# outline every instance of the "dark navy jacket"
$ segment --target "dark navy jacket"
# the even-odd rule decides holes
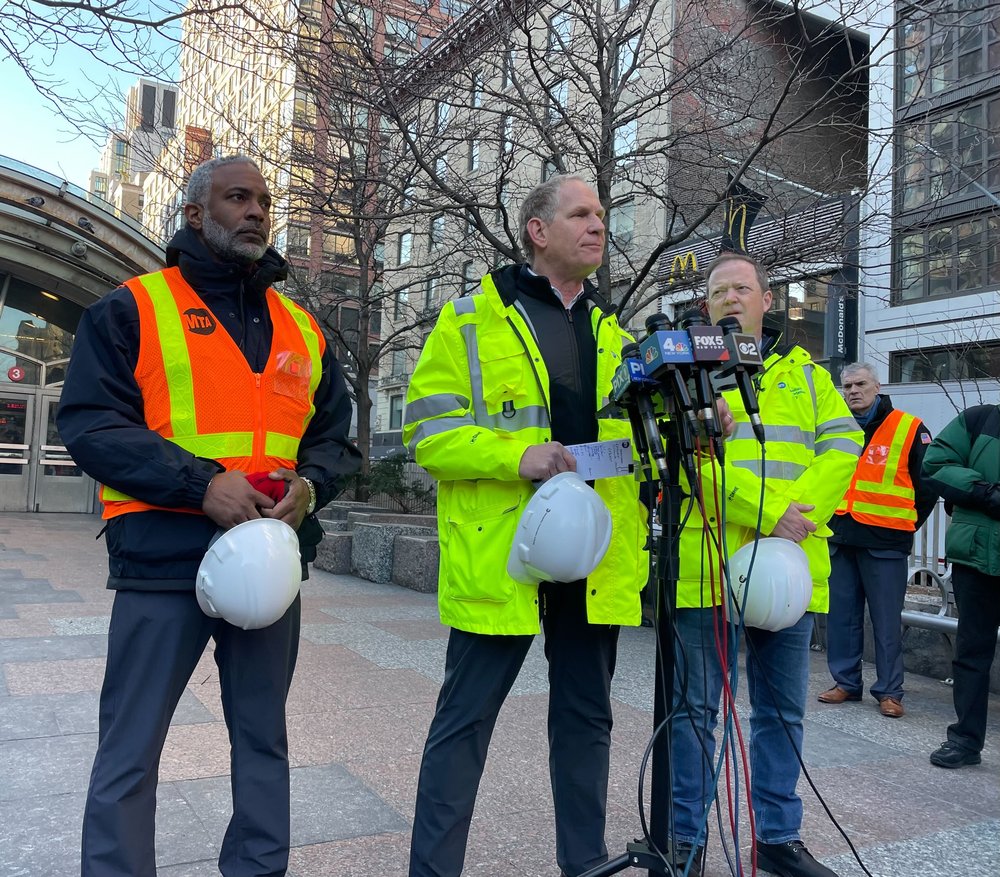
[[[224,467],[216,461],[197,457],[147,428],[143,413],[143,399],[134,375],[139,349],[139,315],[132,293],[122,286],[87,308],[78,327],[56,421],[63,441],[77,464],[92,477],[140,500],[164,506],[200,509],[209,480]],[[252,269],[216,261],[197,234],[187,226],[175,235],[167,249],[167,266],[178,265],[184,277],[239,346],[255,373],[263,371],[270,349],[272,330],[264,297],[267,287],[287,274],[287,263],[271,248]],[[106,532],[110,568],[109,587],[117,589],[173,590],[193,588],[198,566],[217,527],[206,515],[152,510],[121,515],[110,520]],[[360,464],[360,454],[348,438],[352,408],[341,368],[328,344],[322,360],[322,375],[314,400],[316,411],[300,443],[297,471],[315,482],[318,507],[333,499]],[[312,560],[321,534],[317,520],[309,515],[299,530],[303,561]]]

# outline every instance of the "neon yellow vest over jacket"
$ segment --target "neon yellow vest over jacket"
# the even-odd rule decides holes
[[[804,515],[818,526],[801,544],[808,557],[814,588],[808,611],[827,612],[829,604],[828,582],[830,563],[827,541],[832,532],[827,525],[851,481],[865,437],[825,368],[815,365],[806,350],[795,346],[783,354],[773,353],[766,359],[764,371],[757,382],[760,413],[765,429],[765,453],[763,459],[738,390],[723,393],[736,421],[736,431],[726,440],[724,478],[716,465],[713,487],[713,470],[710,461],[700,463],[709,527],[718,532],[718,523],[725,515],[725,540],[729,555],[753,539],[759,523],[761,534],[769,534],[792,501],[816,507]],[[718,552],[703,536],[701,512],[696,505],[682,530],[677,603],[679,607],[712,606],[720,603]],[[709,569],[714,571],[715,591],[713,596]],[[686,500],[681,515],[687,513]]]
[[[403,440],[417,462],[439,481],[437,503],[440,560],[438,593],[441,623],[466,631],[490,634],[533,634],[539,631],[537,586],[518,583],[506,574],[507,560],[521,511],[533,492],[531,484],[517,476],[520,460],[527,447],[551,440],[548,373],[531,331],[515,306],[505,306],[490,275],[482,279],[481,293],[446,303],[416,365],[407,393]],[[638,498],[638,483],[631,475],[596,480],[595,488],[612,513],[613,533],[608,553],[587,580],[587,612],[590,623],[638,625],[641,619],[639,594],[647,579],[646,517]],[[615,318],[594,307],[590,319],[597,344],[597,410],[604,408],[623,343],[630,340]],[[599,440],[631,437],[629,421],[602,417],[598,422]]]

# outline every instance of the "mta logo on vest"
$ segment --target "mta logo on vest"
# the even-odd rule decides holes
[[[890,447],[885,445],[869,445],[866,456],[866,462],[870,465],[886,466],[889,454]]]
[[[216,321],[209,311],[203,308],[188,308],[184,313],[188,331],[195,334],[204,335],[210,335],[216,330]]]

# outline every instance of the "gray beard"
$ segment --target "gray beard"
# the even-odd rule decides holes
[[[260,259],[267,250],[267,243],[257,244],[237,240],[237,230],[228,230],[213,220],[207,211],[203,214],[202,229],[202,234],[209,248],[224,261],[230,261],[246,265],[252,264]]]

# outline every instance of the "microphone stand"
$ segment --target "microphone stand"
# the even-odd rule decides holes
[[[645,436],[645,445],[659,448],[665,444],[665,461],[657,460],[656,470],[663,490],[659,508],[660,534],[653,542],[656,557],[654,580],[654,620],[656,635],[655,679],[651,767],[651,799],[649,829],[649,840],[641,839],[626,843],[626,852],[586,872],[579,877],[604,877],[616,874],[628,868],[646,869],[653,875],[679,875],[686,864],[673,853],[670,828],[673,822],[671,743],[669,726],[661,728],[673,708],[675,672],[675,628],[677,577],[678,571],[681,499],[679,475],[684,445],[681,430],[685,429],[684,415],[671,400],[667,405],[670,415],[669,428],[665,436],[658,434]],[[664,398],[670,400],[670,393],[664,393]]]

